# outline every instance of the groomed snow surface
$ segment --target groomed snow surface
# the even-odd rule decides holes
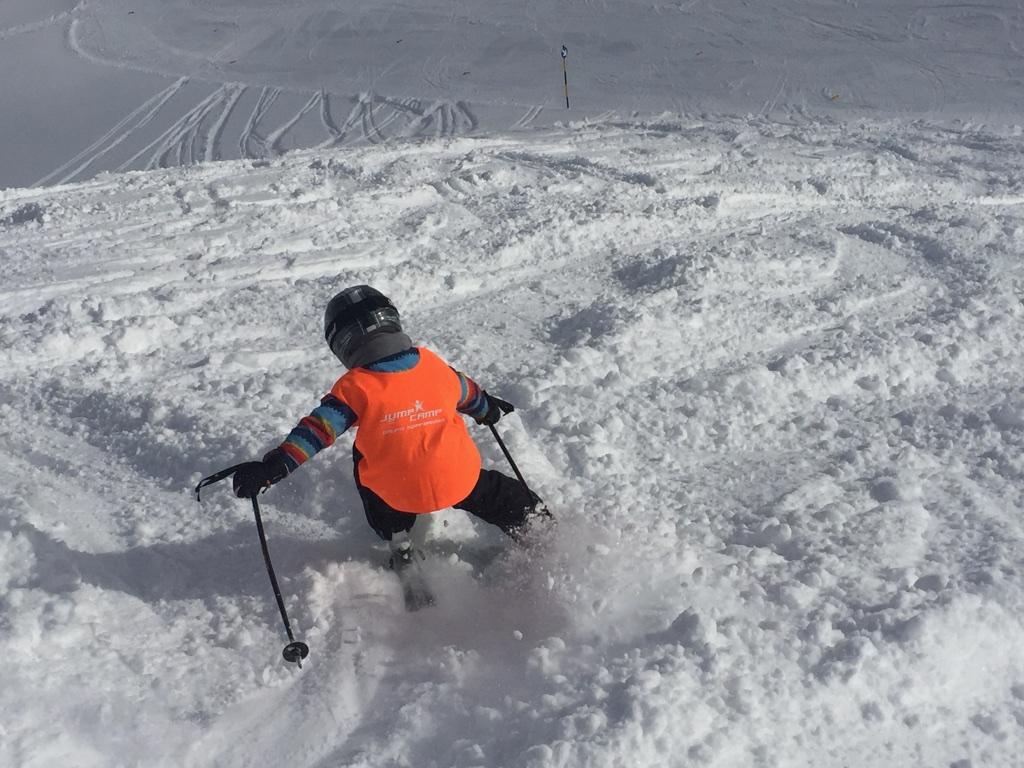
[[[472,135],[613,115],[704,112],[785,116],[957,119],[1004,123],[1018,121],[1024,110],[1024,13],[1020,0],[863,0],[840,2],[817,0],[616,0],[612,2],[545,0],[216,0],[5,0],[0,6],[0,188],[87,180],[100,171],[135,170],[235,158],[273,158],[292,148],[378,143],[394,137]],[[571,110],[566,110],[560,49],[566,44]]]
[[[1024,154],[1021,134],[916,123],[665,119],[661,122],[580,124],[519,136],[396,142],[381,147],[301,151],[280,158],[100,177],[75,186],[0,192],[0,431],[0,764],[7,766],[595,766],[1015,766],[1024,754],[1024,305]],[[322,307],[336,290],[365,281],[393,296],[412,335],[519,407],[498,426],[524,471],[559,518],[547,539],[518,548],[455,511],[433,516],[428,567],[440,604],[409,615],[351,484],[349,436],[262,497],[272,554],[296,633],[313,651],[301,672],[279,658],[284,639],[248,505],[215,486],[199,506],[190,493],[199,477],[273,447],[341,373],[319,336]],[[473,427],[489,465],[505,465],[487,430]]]

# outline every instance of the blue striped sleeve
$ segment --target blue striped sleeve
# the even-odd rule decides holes
[[[286,438],[280,447],[284,453],[289,472],[293,471],[310,458],[334,443],[338,437],[354,425],[357,419],[355,412],[344,402],[332,394],[328,394],[322,399],[321,404],[299,422]]]
[[[457,406],[457,410],[475,419],[484,416],[488,409],[486,394],[482,388],[471,378],[459,371],[452,369],[459,378],[461,390],[459,402]]]

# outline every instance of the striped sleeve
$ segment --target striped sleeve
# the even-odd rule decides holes
[[[475,419],[484,416],[488,410],[488,405],[485,391],[472,379],[459,371],[452,369],[459,378],[461,389],[460,401],[457,406],[457,410]]]
[[[322,399],[321,404],[299,422],[280,446],[285,455],[289,473],[325,448],[333,444],[337,438],[356,423],[357,417],[354,411],[348,405],[333,394],[328,394]]]

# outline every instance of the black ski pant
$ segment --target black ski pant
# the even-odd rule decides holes
[[[517,479],[511,478],[498,471],[482,469],[476,485],[468,496],[454,506],[500,528],[506,533],[512,532],[524,523],[527,513],[532,510],[538,499],[524,488]],[[395,533],[410,531],[419,515],[395,510],[370,489],[362,485],[359,479],[359,457],[356,456],[354,472],[356,484],[362,500],[368,523],[382,539],[390,541]]]

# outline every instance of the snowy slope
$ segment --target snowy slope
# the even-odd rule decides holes
[[[1019,122],[1024,106],[1024,11],[1019,0],[956,3],[945,0],[770,0],[618,0],[614,3],[501,0],[353,0],[343,3],[328,0],[7,0],[0,7],[0,92],[0,187],[85,180],[100,171],[163,167],[216,159],[273,157],[295,147],[376,143],[392,137],[459,135],[555,124],[559,120],[670,112],[887,118],[895,115],[999,123]],[[565,109],[560,47],[569,46],[570,110]]]
[[[380,147],[295,152],[282,159],[110,176],[73,186],[0,192],[0,250],[6,270],[0,309],[0,642],[0,764],[15,766],[877,766],[1013,766],[1024,750],[1024,462],[1023,156],[1020,133],[876,122],[668,120],[580,125],[536,134],[399,142]],[[322,305],[339,287],[365,280],[394,296],[412,333],[520,408],[499,427],[561,521],[547,546],[490,557],[501,540],[452,511],[435,520],[432,571],[441,604],[414,617],[401,612],[398,586],[364,520],[350,479],[348,438],[264,496],[271,549],[297,632],[313,649],[301,673],[279,660],[283,639],[248,507],[218,487],[198,506],[189,491],[201,475],[262,453],[303,416],[340,372],[319,337]],[[490,465],[503,459],[484,430],[476,432]]]

